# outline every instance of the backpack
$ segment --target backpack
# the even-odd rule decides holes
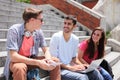
[[[101,63],[100,66],[106,70],[111,76],[113,79],[114,75],[112,71],[112,69],[108,62],[104,59]]]
[[[29,70],[28,69],[27,76],[27,80],[40,80],[39,69],[37,68]]]

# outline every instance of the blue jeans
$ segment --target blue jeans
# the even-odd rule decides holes
[[[104,79],[105,80],[113,80],[111,76],[106,70],[101,67],[100,66],[100,70],[99,70]]]
[[[88,76],[89,80],[104,80],[104,78],[103,77],[97,69],[95,69],[95,70],[85,74],[89,75]]]
[[[61,70],[61,76],[62,80],[104,80],[100,73],[98,72],[100,71],[95,70],[86,74],[78,73],[79,72],[74,72],[67,70]]]
[[[89,80],[87,75],[86,74],[82,74],[77,72],[73,72],[68,70],[63,69],[65,70],[61,70],[61,80]]]

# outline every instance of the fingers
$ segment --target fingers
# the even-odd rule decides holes
[[[52,57],[52,60],[56,62],[60,62],[60,60],[58,58],[54,57]]]
[[[50,60],[46,60],[48,59],[44,60],[43,64],[44,66],[42,67],[46,69],[44,70],[53,70],[56,66],[51,65],[51,63],[54,61]]]

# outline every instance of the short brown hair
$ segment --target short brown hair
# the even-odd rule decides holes
[[[77,24],[77,19],[75,15],[68,15],[68,16],[64,18],[67,20],[72,20],[74,26],[75,25]]]
[[[22,18],[23,16],[23,20],[24,20],[26,24],[29,20],[29,19],[33,18],[37,18],[38,15],[42,13],[42,10],[40,10],[32,8],[25,8],[24,12]]]

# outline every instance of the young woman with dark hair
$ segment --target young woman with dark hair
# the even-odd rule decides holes
[[[97,27],[97,28],[93,30],[91,35],[89,39],[85,40],[79,44],[78,55],[77,57],[79,61],[83,63],[84,65],[89,66],[90,63],[94,60],[99,59],[104,57],[105,45],[105,34],[104,30],[100,27]],[[102,75],[103,76],[105,80],[112,80],[112,78],[108,72],[104,69],[101,67],[99,67],[99,70]]]

